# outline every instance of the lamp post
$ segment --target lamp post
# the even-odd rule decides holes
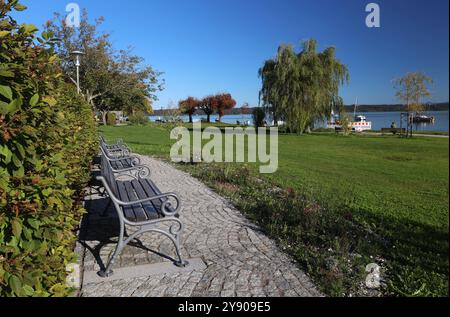
[[[76,75],[77,79],[76,77],[77,91],[79,95],[80,93],[80,84],[79,73],[80,61],[80,57],[85,54],[84,52],[80,51],[74,51],[70,53],[70,54],[75,57]]]

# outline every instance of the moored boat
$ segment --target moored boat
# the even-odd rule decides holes
[[[435,122],[435,118],[430,116],[424,115],[417,115],[413,117],[413,122],[416,123],[433,123]]]

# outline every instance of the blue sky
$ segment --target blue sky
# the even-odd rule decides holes
[[[67,3],[74,2],[89,10],[91,18],[103,16],[106,20],[101,30],[111,32],[115,48],[133,47],[136,54],[141,56],[156,69],[165,72],[166,90],[158,95],[160,100],[154,105],[156,109],[167,106],[170,100],[175,102],[190,95],[201,97],[215,92],[229,91],[241,105],[244,101],[256,106],[258,102],[258,93],[261,85],[257,73],[264,60],[274,56],[279,45],[283,43],[292,43],[299,47],[300,41],[309,38],[317,38],[320,50],[331,45],[336,46],[338,58],[350,68],[351,83],[342,89],[341,94],[347,104],[352,104],[358,96],[360,104],[397,103],[391,80],[410,71],[422,71],[434,79],[431,102],[449,101],[449,15],[448,0],[366,0],[149,0],[81,0],[77,1],[55,0],[21,0],[30,9],[14,16],[21,22],[35,23],[38,27],[52,17],[53,11],[64,13]],[[381,11],[381,28],[367,28],[365,6],[371,2],[379,3]]]

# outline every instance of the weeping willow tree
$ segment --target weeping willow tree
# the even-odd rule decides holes
[[[338,60],[335,55],[335,49],[331,47],[326,49],[322,52],[317,52],[317,41],[309,40],[302,43],[302,50],[297,54],[292,45],[283,45],[279,47],[276,58],[267,60],[259,71],[259,75],[262,80],[262,88],[260,92],[260,101],[267,111],[273,114],[274,121],[284,120],[292,132],[301,133],[307,132],[317,119],[322,119],[331,115],[331,109],[339,109],[343,103],[339,95],[339,88],[349,82],[349,73],[347,67]]]

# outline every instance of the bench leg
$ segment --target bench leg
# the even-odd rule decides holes
[[[181,255],[180,248],[180,236],[181,232],[177,233],[179,234],[175,234],[175,240],[173,241],[176,251],[178,259],[178,261],[175,261],[174,264],[175,266],[180,267],[185,267],[189,265],[189,262],[185,260],[183,260]]]
[[[182,233],[184,228],[182,223],[179,218],[179,216],[175,216],[176,221],[178,225],[178,226],[174,225],[170,227],[169,231],[173,238],[169,237],[172,241],[175,247],[178,260],[174,262],[174,265],[178,267],[185,267],[189,265],[189,261],[183,260],[180,250],[180,241]]]
[[[174,246],[176,251],[177,260],[173,263],[178,267],[185,267],[189,265],[188,261],[184,260],[181,254],[180,249],[180,235],[183,229],[183,225],[179,219],[175,217],[170,219],[166,218],[161,221],[173,221],[177,223],[177,225],[172,226],[168,232],[160,229],[154,228],[153,226],[145,227],[131,235],[127,239],[123,244],[126,245],[135,239],[139,236],[145,233],[152,232],[161,234],[165,236],[170,239]]]
[[[114,252],[112,256],[108,262],[105,269],[98,272],[98,276],[105,278],[112,276],[113,274],[112,268],[114,264],[117,257],[119,256],[126,244],[125,242],[124,244],[124,237],[125,227],[123,223],[121,222],[120,234],[118,243]]]
[[[174,265],[178,267],[185,267],[189,265],[189,261],[183,260],[180,250],[180,235],[183,229],[183,226],[179,219],[175,218],[169,220],[174,221],[178,223],[178,228],[176,231],[172,226],[168,233],[163,230],[152,227],[143,228],[134,233],[130,236],[124,241],[125,235],[125,226],[121,221],[121,225],[119,241],[113,255],[106,266],[105,270],[98,272],[98,275],[105,278],[112,276],[113,274],[112,268],[114,264],[116,259],[120,254],[124,247],[141,235],[148,232],[152,232],[159,233],[169,238],[174,245],[176,250],[176,254],[178,259],[174,261]],[[164,221],[168,221],[167,217]]]

